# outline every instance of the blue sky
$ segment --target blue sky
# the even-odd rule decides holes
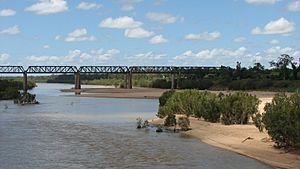
[[[293,56],[297,62],[300,56],[300,36],[299,32],[300,18],[300,0],[183,0],[67,0],[0,0],[0,65],[7,65],[129,65],[155,65],[228,66],[234,66],[238,60],[246,67],[251,66],[256,62],[260,62],[268,67],[268,62],[275,59],[284,53]]]

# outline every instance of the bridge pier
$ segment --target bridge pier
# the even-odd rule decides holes
[[[179,84],[181,80],[181,72],[178,72],[177,79],[176,88],[179,89],[180,88],[180,84]]]
[[[75,89],[81,89],[81,83],[80,76],[80,72],[76,72],[75,75]]]
[[[130,70],[127,74],[127,78],[128,82],[127,85],[127,89],[132,89],[132,85],[133,87],[132,82],[132,73]]]
[[[172,72],[171,77],[171,89],[174,89],[175,81],[175,76]]]
[[[23,92],[26,93],[27,93],[28,89],[28,85],[27,72],[23,72]]]

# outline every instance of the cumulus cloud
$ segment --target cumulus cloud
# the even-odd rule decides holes
[[[288,11],[295,12],[296,12],[300,11],[300,0],[299,0],[289,3],[287,7]]]
[[[4,54],[0,54],[0,63],[2,63],[2,64],[6,62],[7,62],[7,61],[10,57],[10,55],[6,53],[2,53]]]
[[[150,12],[146,14],[146,18],[147,18],[154,21],[158,21],[164,24],[168,24],[176,22],[177,18],[177,17],[170,15],[172,14],[164,13],[160,13]]]
[[[84,10],[98,9],[102,7],[102,5],[100,4],[94,3],[84,2],[80,2],[82,3],[78,4],[77,9]]]
[[[221,37],[221,33],[220,32],[216,32],[217,31],[213,32],[204,32],[197,34],[189,34],[185,36],[185,39],[188,40],[206,40],[210,41],[215,40]]]
[[[166,40],[162,35],[158,35],[153,37],[149,40],[150,44],[160,44],[168,42],[167,38]]]
[[[117,49],[112,49],[106,50],[100,49],[96,50],[92,50],[88,52],[84,52],[80,50],[76,49],[75,50],[71,50],[67,55],[63,56],[56,56],[54,55],[50,56],[46,55],[38,56],[34,55],[26,57],[27,62],[30,63],[41,64],[46,63],[50,65],[58,65],[75,64],[73,65],[84,63],[94,65],[96,64],[108,62],[110,60],[115,56],[121,52]]]
[[[254,28],[251,33],[255,35],[264,34],[279,34],[288,35],[294,31],[295,29],[295,23],[289,21],[282,17],[283,18],[279,18],[281,19],[271,21],[262,28],[258,27]]]
[[[143,1],[144,0],[119,0],[119,2],[121,5],[121,10],[126,11],[130,11],[134,10],[136,4],[137,4]]]
[[[269,42],[269,43],[273,45],[276,45],[280,43],[278,40],[274,39]]]
[[[128,62],[134,65],[155,65],[160,64],[161,60],[165,58],[168,55],[164,54],[160,54],[150,51],[152,52],[140,53],[132,56],[126,57],[125,58],[127,61],[128,59]]]
[[[242,36],[235,38],[234,41],[235,42],[237,43],[242,42],[246,40],[246,38]]]
[[[246,0],[244,1],[250,4],[274,4],[280,0]]]
[[[18,26],[16,25],[13,26],[2,30],[0,30],[0,34],[13,35],[17,34],[21,32]]]
[[[111,18],[104,19],[104,20],[100,22],[99,26],[101,27],[108,28],[113,28],[122,29],[135,28],[139,27],[144,23],[137,21],[136,22],[133,18],[126,16],[122,16],[124,17],[119,17],[114,19],[110,17]]]
[[[11,9],[2,9],[4,10],[0,10],[0,16],[14,16],[16,13],[17,12]]]
[[[240,49],[234,50],[227,49],[221,48],[215,48],[211,50],[208,50],[208,49],[196,52],[189,50],[180,55],[177,56],[173,59],[177,60],[194,59],[210,59],[218,57],[237,57],[245,55],[247,51],[247,48],[243,47],[238,48]]]
[[[144,38],[149,37],[155,34],[153,33],[155,32],[148,31],[142,28],[138,27],[139,28],[127,29],[125,30],[124,35],[129,38]]]
[[[66,42],[71,42],[86,41],[94,41],[96,38],[93,36],[88,35],[88,33],[86,29],[84,28],[80,28],[82,29],[77,29],[72,32],[71,31],[65,39]]]
[[[25,11],[33,12],[39,15],[45,15],[57,13],[66,11],[67,10],[68,10],[67,2],[64,0],[39,0],[39,2],[30,6],[26,8],[25,7]]]

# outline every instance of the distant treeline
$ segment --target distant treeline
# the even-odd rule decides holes
[[[22,90],[23,88],[23,82],[19,80],[0,80],[0,100],[16,99],[17,98],[21,95],[20,94],[19,90]],[[30,81],[28,83],[28,88],[31,89],[35,87],[37,85],[34,82]]]

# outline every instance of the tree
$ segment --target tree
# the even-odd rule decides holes
[[[293,63],[294,65],[294,62],[292,62],[294,58],[286,54],[282,54],[280,58],[279,56],[277,61],[271,61],[270,64],[271,67],[275,67],[275,68],[280,70],[281,76],[283,77],[283,81],[284,80],[288,79],[289,76],[288,65]]]

